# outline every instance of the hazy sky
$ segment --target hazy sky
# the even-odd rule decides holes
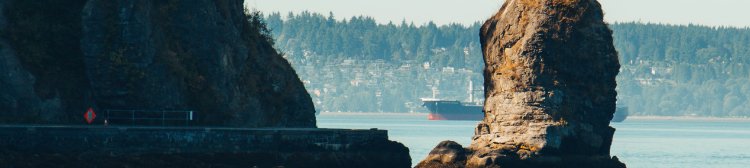
[[[333,12],[338,19],[347,18],[358,15],[366,15],[374,17],[380,23],[391,21],[398,23],[405,19],[419,25],[431,20],[438,24],[443,24],[456,22],[465,24],[469,24],[478,21],[483,21],[497,11],[502,4],[503,0],[245,0],[248,7],[257,9],[265,13],[278,11],[285,14],[291,11],[296,13],[305,10],[322,13]],[[742,27],[750,27],[750,0],[599,0],[605,11],[605,17],[608,22],[620,21],[631,21],[654,22],[677,24],[687,24],[691,23],[716,26],[723,25]]]

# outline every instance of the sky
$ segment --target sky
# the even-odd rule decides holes
[[[340,19],[362,15],[374,17],[379,23],[399,23],[403,20],[420,25],[432,21],[440,25],[451,23],[471,24],[479,21],[483,21],[497,12],[504,0],[245,0],[245,4],[248,8],[258,10],[265,13],[276,12],[282,13],[308,11],[327,14],[333,11],[335,18]],[[599,0],[605,12],[605,20],[609,22],[624,22],[637,21],[647,23],[694,24],[717,26],[750,27],[750,0]]]

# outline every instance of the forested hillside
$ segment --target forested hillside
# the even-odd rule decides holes
[[[682,26],[651,24],[624,23],[611,25],[615,35],[615,45],[620,53],[622,68],[618,78],[620,98],[637,114],[650,115],[689,115],[712,116],[750,116],[750,47],[750,29],[744,28],[709,27],[692,25]]]
[[[285,16],[275,12],[266,16],[268,25],[277,41],[276,45],[283,51],[295,67],[311,93],[318,109],[322,111],[386,111],[390,112],[423,111],[418,98],[434,96],[449,99],[468,100],[468,84],[471,79],[475,89],[481,87],[481,71],[484,66],[478,42],[479,23],[467,26],[458,24],[438,25],[431,23],[416,25],[407,22],[379,24],[372,18],[363,16],[340,20],[334,19],[333,14],[321,14],[305,12],[297,14],[290,13]],[[614,32],[616,46],[620,54],[622,68],[618,80],[619,103],[630,108],[631,114],[679,116],[686,115],[709,116],[750,116],[750,48],[750,28],[711,27],[692,25],[684,26],[635,23],[615,23],[610,25]]]
[[[479,43],[478,30],[480,26],[478,22],[468,27],[459,24],[455,24],[439,26],[431,22],[425,25],[416,25],[404,21],[400,23],[378,24],[373,18],[361,16],[343,20],[335,20],[332,13],[326,16],[315,13],[304,12],[299,14],[289,14],[285,19],[278,13],[273,13],[267,16],[268,27],[272,29],[277,41],[277,46],[283,48],[291,59],[299,60],[306,56],[320,56],[322,60],[328,62],[339,59],[375,60],[379,59],[395,63],[403,61],[429,62],[433,65],[441,67],[449,66],[459,68],[467,67],[479,70],[483,67],[475,65],[482,64]]]

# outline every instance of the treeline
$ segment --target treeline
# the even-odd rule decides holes
[[[710,116],[750,116],[750,56],[750,28],[712,27],[693,25],[681,26],[675,25],[630,23],[615,23],[610,25],[614,32],[615,44],[620,54],[622,67],[618,80],[619,103],[630,108],[631,114],[680,116],[685,115]],[[372,17],[359,16],[343,20],[335,20],[332,14],[325,15],[316,13],[304,12],[297,14],[290,13],[283,17],[280,13],[273,13],[266,16],[268,25],[276,39],[276,44],[296,66],[303,65],[323,66],[349,59],[358,60],[383,60],[388,64],[428,63],[434,68],[452,67],[457,69],[466,68],[479,74],[484,66],[478,40],[479,23],[468,25],[453,24],[440,26],[430,22],[423,25],[416,25],[403,21],[399,23],[378,24]],[[306,80],[315,81],[320,73],[301,77]],[[330,83],[349,81],[324,81]],[[406,80],[400,85],[410,85]],[[359,102],[348,102],[343,104],[355,104]],[[381,71],[392,71],[387,68]]]
[[[430,62],[433,66],[462,68],[468,67],[478,70],[482,67],[477,65],[482,64],[481,57],[476,57],[482,53],[479,45],[478,30],[480,26],[479,22],[467,27],[460,24],[454,24],[439,26],[431,22],[424,25],[416,25],[404,21],[400,23],[378,24],[372,17],[358,16],[343,20],[336,20],[331,12],[327,15],[317,13],[303,12],[298,14],[290,13],[283,19],[280,13],[273,13],[267,16],[267,22],[276,38],[277,46],[285,50],[287,55],[292,59],[301,59],[305,56],[315,55],[324,56],[323,61],[328,62],[332,60],[349,58],[361,60],[384,60],[397,63],[403,61]]]
[[[611,25],[614,32],[615,44],[620,54],[622,67],[621,73],[618,77],[618,90],[621,98],[635,113],[645,115],[686,115],[709,116],[750,116],[750,28],[713,27],[690,25],[684,26],[657,24],[619,23]]]

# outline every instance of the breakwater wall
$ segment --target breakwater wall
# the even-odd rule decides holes
[[[406,157],[408,164],[400,163],[407,167],[411,165],[408,159],[408,150],[399,143],[388,140],[387,131],[374,129],[368,130],[300,128],[220,128],[186,127],[123,127],[83,126],[0,126],[0,146],[4,153],[0,155],[0,162],[13,163],[22,167],[29,162],[46,161],[66,163],[76,161],[95,160],[87,162],[95,167],[104,164],[114,164],[128,166],[179,166],[196,167],[218,165],[242,167],[249,166],[324,167],[342,167],[357,166],[361,167],[398,166],[400,165],[378,165],[380,164],[390,164],[388,160],[399,160],[395,156]],[[37,158],[37,161],[24,159],[28,157]]]

